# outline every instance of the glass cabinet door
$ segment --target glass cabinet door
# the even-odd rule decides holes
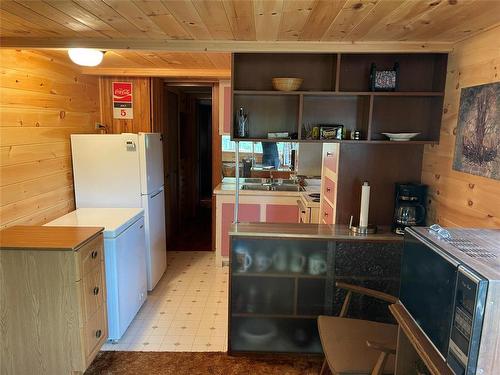
[[[333,254],[328,241],[304,240],[263,239],[239,237],[232,237],[230,275],[231,279],[230,304],[230,351],[239,351],[322,353],[318,335],[316,319],[318,315],[331,313],[333,293]]]

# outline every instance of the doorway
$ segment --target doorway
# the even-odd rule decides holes
[[[171,189],[169,202],[171,207],[167,209],[167,222],[170,222],[170,229],[167,225],[167,237],[170,251],[212,251],[212,202],[212,85],[191,83],[167,83],[165,87],[166,93],[166,101],[167,143],[168,166],[166,171]]]

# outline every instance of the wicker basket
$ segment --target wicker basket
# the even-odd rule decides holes
[[[293,91],[298,90],[301,85],[303,81],[303,79],[299,78],[272,78],[272,84],[274,89],[280,91]]]

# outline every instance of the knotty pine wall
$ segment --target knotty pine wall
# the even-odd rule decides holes
[[[98,77],[80,75],[78,68],[69,61],[55,55],[38,51],[0,49],[0,228],[17,224],[43,224],[74,209],[74,198],[70,146],[70,133],[95,133],[95,122],[99,120],[99,102]]]
[[[448,60],[448,69],[440,141],[439,146],[426,146],[424,152],[422,182],[430,186],[430,198],[428,222],[436,222],[446,226],[457,227],[481,227],[500,228],[500,181],[451,170],[455,144],[455,130],[457,123],[460,96],[460,92],[462,88],[500,81],[500,26],[488,31],[456,44]]]
[[[101,123],[106,126],[107,133],[119,134],[125,132],[133,133],[144,132],[152,132],[151,115],[151,78],[147,77],[110,77],[104,76],[99,79],[100,87],[100,95]],[[131,82],[133,93],[133,119],[113,119],[112,93],[112,82]]]

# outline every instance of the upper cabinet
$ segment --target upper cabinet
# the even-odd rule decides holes
[[[219,83],[219,92],[218,90],[219,98],[219,135],[227,135],[231,133],[230,129],[231,129],[231,80],[220,80]]]
[[[398,133],[405,132],[420,133],[410,143],[439,143],[439,138],[446,74],[447,54],[437,53],[415,54],[344,54],[312,53],[237,53],[233,55],[232,88],[233,92],[231,133],[234,140],[267,141],[269,132],[287,132],[291,140],[321,142],[310,137],[310,131],[314,126],[343,125],[347,135],[356,130],[360,133],[359,140],[344,139],[340,142],[371,143],[391,143],[382,133]],[[370,76],[372,64],[379,70],[391,70],[398,64],[398,88],[394,91],[371,91]],[[273,89],[272,78],[279,77],[302,78],[303,82],[297,91],[278,91]],[[248,116],[248,137],[238,137],[238,112],[241,107]]]

